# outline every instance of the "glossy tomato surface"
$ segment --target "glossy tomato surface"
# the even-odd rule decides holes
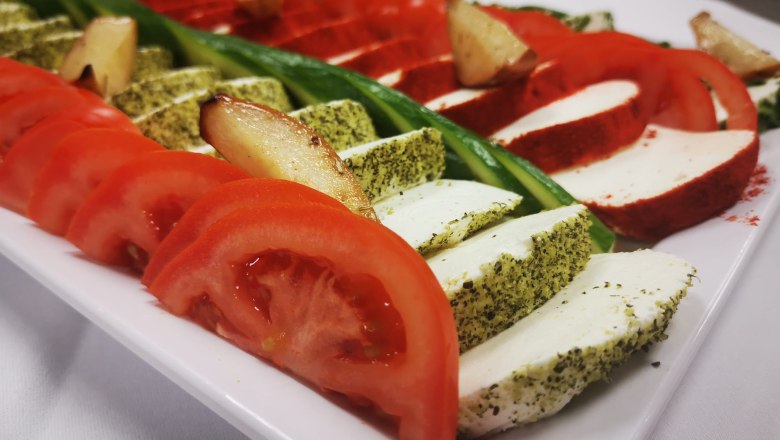
[[[172,259],[193,242],[211,225],[229,213],[242,208],[283,204],[298,204],[302,203],[321,204],[337,209],[348,210],[341,202],[325,194],[301,184],[284,180],[261,178],[251,178],[229,182],[218,186],[197,200],[185,213],[171,232],[162,242],[146,268],[143,279],[144,284],[150,285],[159,273]]]
[[[102,263],[129,266],[142,271],[159,244],[173,228],[189,206],[200,197],[218,185],[230,181],[249,177],[244,171],[224,161],[201,154],[182,151],[151,152],[121,166],[111,173],[90,193],[71,220],[66,237],[88,256]]]
[[[321,388],[338,392],[361,402],[369,402],[398,419],[400,439],[454,439],[457,414],[457,371],[458,353],[454,322],[447,298],[424,260],[403,240],[380,224],[347,212],[320,205],[295,204],[236,210],[212,225],[161,272],[149,289],[176,315],[186,315],[248,351],[290,371]]]
[[[75,212],[91,191],[112,172],[126,163],[148,152],[166,150],[161,145],[144,136],[120,129],[108,128],[90,128],[81,130],[62,138],[45,160],[38,173],[31,192],[27,213],[30,218],[38,223],[41,228],[57,235],[64,235]]]

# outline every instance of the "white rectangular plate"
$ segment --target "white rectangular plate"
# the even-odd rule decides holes
[[[0,208],[0,251],[74,308],[250,437],[276,439],[301,438],[386,438],[386,433],[296,380],[249,355],[195,325],[166,313],[132,275],[88,262],[67,242],[42,232],[25,219]],[[616,371],[611,385],[595,384],[556,416],[533,425],[503,434],[500,439],[642,439],[652,428],[682,377],[737,279],[765,225],[780,202],[778,175],[780,171],[780,130],[763,136],[761,162],[767,166],[771,181],[762,195],[748,202],[740,202],[727,213],[658,243],[653,248],[685,257],[699,269],[699,279],[681,305],[668,331],[670,339],[639,355]],[[574,3],[563,1],[531,1],[576,13],[601,9],[613,11],[619,29],[682,46],[693,46],[686,21],[702,9],[708,9],[716,18],[775,53],[780,54],[780,27],[722,3],[695,1],[659,1],[653,2],[592,0]],[[757,226],[746,224],[752,215],[760,219]],[[650,366],[653,361],[662,361],[658,369]],[[738,221],[726,221],[732,215]]]

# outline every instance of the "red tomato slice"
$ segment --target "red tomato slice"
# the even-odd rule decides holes
[[[482,10],[506,24],[515,35],[539,53],[543,53],[545,45],[549,40],[570,36],[575,34],[573,30],[559,20],[545,13],[539,11],[523,10],[513,10],[498,6],[481,6]]]
[[[216,186],[225,182],[249,177],[244,171],[224,161],[205,155],[183,151],[151,152],[118,168],[104,179],[89,195],[74,216],[65,237],[90,257],[102,263],[129,266],[141,271],[162,240],[167,235],[189,206],[197,199]]]
[[[669,57],[670,64],[689,71],[710,86],[728,113],[727,128],[757,131],[757,110],[742,80],[722,63],[713,57],[701,51],[678,49],[670,52]]]
[[[71,109],[85,100],[77,88],[73,87],[48,86],[20,93],[0,104],[0,118],[3,122],[0,126],[0,155],[4,156],[7,151],[21,134],[36,123],[48,116],[63,110]]]
[[[144,272],[143,281],[147,286],[151,284],[159,273],[172,259],[193,242],[212,224],[229,213],[240,208],[281,204],[321,204],[337,209],[348,210],[340,201],[299,183],[284,180],[260,178],[250,178],[226,183],[215,188],[196,201],[185,213],[171,232],[162,242],[149,262]]]
[[[437,281],[423,259],[399,237],[381,225],[347,212],[319,205],[301,204],[240,209],[219,220],[178,256],[160,273],[150,289],[173,314],[188,316],[251,353],[258,355],[326,390],[333,390],[362,402],[368,400],[387,413],[398,418],[400,439],[454,439],[457,414],[457,339],[451,309]]]
[[[63,137],[86,128],[84,124],[67,119],[56,119],[49,121],[42,121],[31,128],[19,137],[0,165],[0,205],[22,214],[27,213],[27,206],[34,182],[38,171],[48,158],[51,151]]]
[[[85,91],[78,91],[80,95],[89,94],[83,102],[77,102],[71,107],[49,116],[38,122],[18,137],[0,165],[0,204],[21,213],[26,213],[29,199],[32,193],[34,182],[41,169],[48,160],[52,151],[62,138],[77,131],[92,127],[109,127],[135,133],[139,131],[129,118],[118,110],[107,105],[95,95]]]
[[[37,174],[30,198],[27,213],[29,218],[37,222],[42,229],[57,235],[64,235],[73,216],[88,195],[103,179],[120,166],[148,152],[166,150],[161,145],[141,135],[117,129],[107,128],[84,129],[62,138],[53,150]],[[16,152],[15,147],[9,157]]]
[[[4,61],[0,68],[0,104],[15,95],[21,93],[44,87],[54,86],[69,87],[69,84],[58,76],[48,71],[35,67],[22,64],[6,58],[0,58]]]

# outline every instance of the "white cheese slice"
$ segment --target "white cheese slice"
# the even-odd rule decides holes
[[[530,113],[508,125],[495,133],[491,137],[502,144],[509,144],[513,140],[534,131],[575,121],[605,112],[611,109],[622,106],[639,95],[639,88],[634,82],[625,80],[612,80],[599,83],[586,87],[571,95],[553,102]]]
[[[436,111],[441,111],[454,106],[477,99],[493,89],[473,89],[463,88],[451,92],[423,104],[430,109]]]
[[[554,414],[590,383],[607,377],[611,369],[628,358],[630,354],[648,344],[665,339],[664,330],[690,284],[696,270],[688,263],[672,255],[645,250],[637,252],[593,255],[585,270],[566,287],[545,304],[507,330],[461,356],[459,375],[459,433],[466,438],[477,437],[527,423]]]
[[[441,177],[445,164],[445,148],[439,131],[431,128],[425,128],[371,142],[337,152],[345,164],[353,173],[371,201],[375,202],[428,181]]]
[[[461,242],[464,238],[488,224],[500,219],[517,207],[523,198],[515,193],[474,181],[452,180],[443,179],[422,184],[375,204],[374,208],[382,224],[394,231],[422,254]]]
[[[604,206],[622,206],[639,200],[653,198],[692,181],[733,157],[753,142],[755,133],[745,130],[724,130],[713,132],[690,132],[649,125],[644,134],[635,142],[608,158],[553,174],[552,178],[579,200]]]
[[[459,343],[462,351],[474,346],[505,329],[540,305],[568,283],[585,265],[590,255],[591,243],[588,231],[590,224],[587,209],[580,205],[574,205],[506,221],[486,229],[454,246],[431,255],[427,261],[445,292],[452,306],[458,329]]]

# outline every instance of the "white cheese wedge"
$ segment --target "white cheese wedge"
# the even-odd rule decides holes
[[[358,180],[371,201],[375,202],[428,181],[438,179],[442,175],[445,165],[445,151],[440,131],[430,128],[424,128],[396,136],[382,139],[337,152]]]
[[[484,341],[505,329],[543,303],[564,286],[583,269],[590,255],[591,243],[588,231],[590,224],[587,209],[581,205],[574,205],[506,221],[486,229],[454,246],[431,255],[426,260],[445,292],[453,309],[458,331],[460,350],[464,351]]]
[[[589,86],[569,96],[553,102],[528,114],[490,136],[502,144],[509,144],[517,138],[538,130],[554,126],[561,125],[602,113],[621,106],[638,97],[640,91],[637,85],[632,81],[620,80],[611,80]]]
[[[47,35],[73,30],[73,26],[69,17],[65,16],[53,16],[53,17],[41,20],[31,21],[25,21],[0,25],[0,55],[4,56],[22,48],[32,45],[41,38]]]
[[[333,148],[338,151],[378,140],[373,122],[364,106],[357,101],[349,100],[338,100],[309,106],[290,112],[291,116],[311,127],[330,143]]]
[[[139,117],[166,104],[178,97],[193,91],[210,88],[220,77],[220,71],[214,67],[195,66],[168,71],[145,80],[132,83],[128,88],[111,98],[110,103],[131,117]]]
[[[187,150],[193,147],[202,145],[204,140],[200,138],[199,119],[200,105],[211,97],[213,93],[208,89],[200,89],[176,97],[168,103],[137,117],[133,118],[133,122],[137,125],[144,135],[154,140],[169,149],[176,150]]]
[[[459,243],[467,236],[487,225],[500,219],[516,208],[523,198],[518,194],[474,181],[452,180],[443,179],[422,184],[375,204],[374,208],[382,224],[394,231],[422,254]]]
[[[716,167],[727,162],[739,152],[754,142],[754,132],[745,130],[725,130],[713,132],[690,132],[649,125],[644,135],[635,142],[608,158],[553,174],[553,179],[579,200],[604,206],[620,206],[659,196],[696,179]]]
[[[479,89],[463,88],[451,92],[423,104],[430,109],[436,111],[441,111],[454,106],[477,99],[493,89]]]
[[[646,250],[637,252],[593,255],[585,270],[566,287],[545,304],[507,330],[461,356],[459,375],[459,433],[466,439],[500,431],[554,414],[590,383],[606,378],[610,371],[629,357],[631,353],[649,344],[665,339],[664,331],[691,282],[695,270],[689,263],[671,255]]]
[[[214,93],[223,93],[247,101],[259,103],[283,112],[287,112],[292,111],[293,107],[285,90],[281,82],[274,78],[253,76],[220,81],[217,82],[214,88]]]

